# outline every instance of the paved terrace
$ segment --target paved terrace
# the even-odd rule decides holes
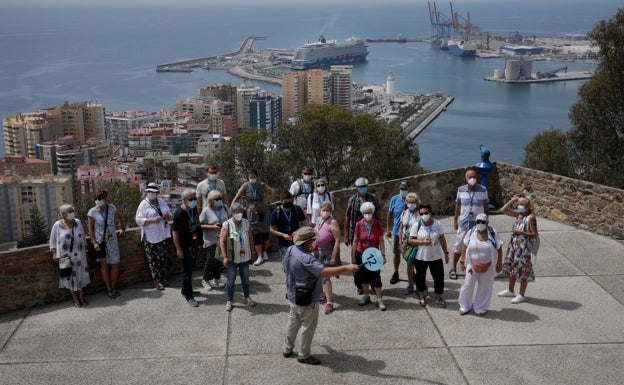
[[[380,312],[372,304],[360,309],[351,277],[346,276],[334,281],[335,300],[339,306],[331,316],[322,314],[311,352],[323,361],[321,367],[307,366],[281,356],[281,344],[288,308],[284,298],[284,281],[277,255],[260,267],[252,267],[252,297],[260,303],[254,308],[243,307],[239,293],[233,312],[225,312],[223,290],[204,291],[197,297],[201,307],[191,308],[182,298],[176,286],[159,293],[147,284],[123,288],[121,297],[112,301],[102,293],[91,296],[89,308],[76,309],[67,302],[0,315],[0,384],[397,384],[620,384],[624,381],[624,243],[543,219],[538,222],[542,240],[540,256],[536,263],[537,281],[529,285],[525,304],[511,305],[508,298],[493,297],[490,312],[483,318],[473,315],[459,316],[456,302],[462,279],[446,282],[445,296],[450,306],[444,309],[432,304],[420,309],[414,296],[403,298],[404,281],[394,286],[387,284],[393,269],[388,264],[382,271],[387,312]],[[495,215],[490,222],[508,239],[513,218]],[[455,241],[449,217],[443,220],[449,242]],[[494,292],[506,288],[506,280],[496,279]],[[195,286],[200,287],[201,272],[195,274]]]

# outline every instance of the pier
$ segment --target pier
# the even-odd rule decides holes
[[[589,71],[569,71],[571,72],[557,74],[553,77],[538,78],[537,76],[525,79],[508,79],[491,76],[485,77],[484,80],[489,81],[503,83],[547,83],[561,81],[583,80],[587,79],[591,79],[593,76],[593,72]]]
[[[414,139],[432,122],[454,101],[454,96],[435,96],[427,103],[419,113],[413,115],[401,125],[402,130],[407,134],[409,139]]]

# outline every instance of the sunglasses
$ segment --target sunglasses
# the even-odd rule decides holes
[[[325,184],[317,184],[316,187],[320,187],[325,186]]]
[[[215,198],[214,201],[222,201],[222,198]]]
[[[302,173],[305,175],[314,175],[311,173]]]
[[[198,199],[196,198],[190,198],[187,200],[191,201],[195,201]]]
[[[426,215],[430,213],[428,212],[421,212],[418,214],[422,215]]]
[[[477,220],[476,223],[477,224],[486,224],[486,221],[481,220]]]

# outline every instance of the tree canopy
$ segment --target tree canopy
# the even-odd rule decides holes
[[[624,92],[624,9],[619,9],[614,17],[606,21],[600,21],[588,35],[597,46],[600,60],[593,78],[579,88],[578,99],[570,108],[570,116],[573,126],[568,132],[554,131],[538,134],[525,149],[524,165],[546,171],[582,179],[619,188],[624,188],[624,121],[624,103],[622,99]]]

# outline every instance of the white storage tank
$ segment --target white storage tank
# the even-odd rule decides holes
[[[521,67],[521,62],[518,60],[508,60],[506,61],[505,70],[505,79],[508,80],[518,80],[520,75]]]
[[[532,61],[527,61],[523,60],[521,63],[522,67],[521,70],[520,77],[524,79],[529,79],[531,78],[532,68]]]
[[[503,79],[504,77],[504,69],[494,69],[494,72],[493,77],[496,79]]]

